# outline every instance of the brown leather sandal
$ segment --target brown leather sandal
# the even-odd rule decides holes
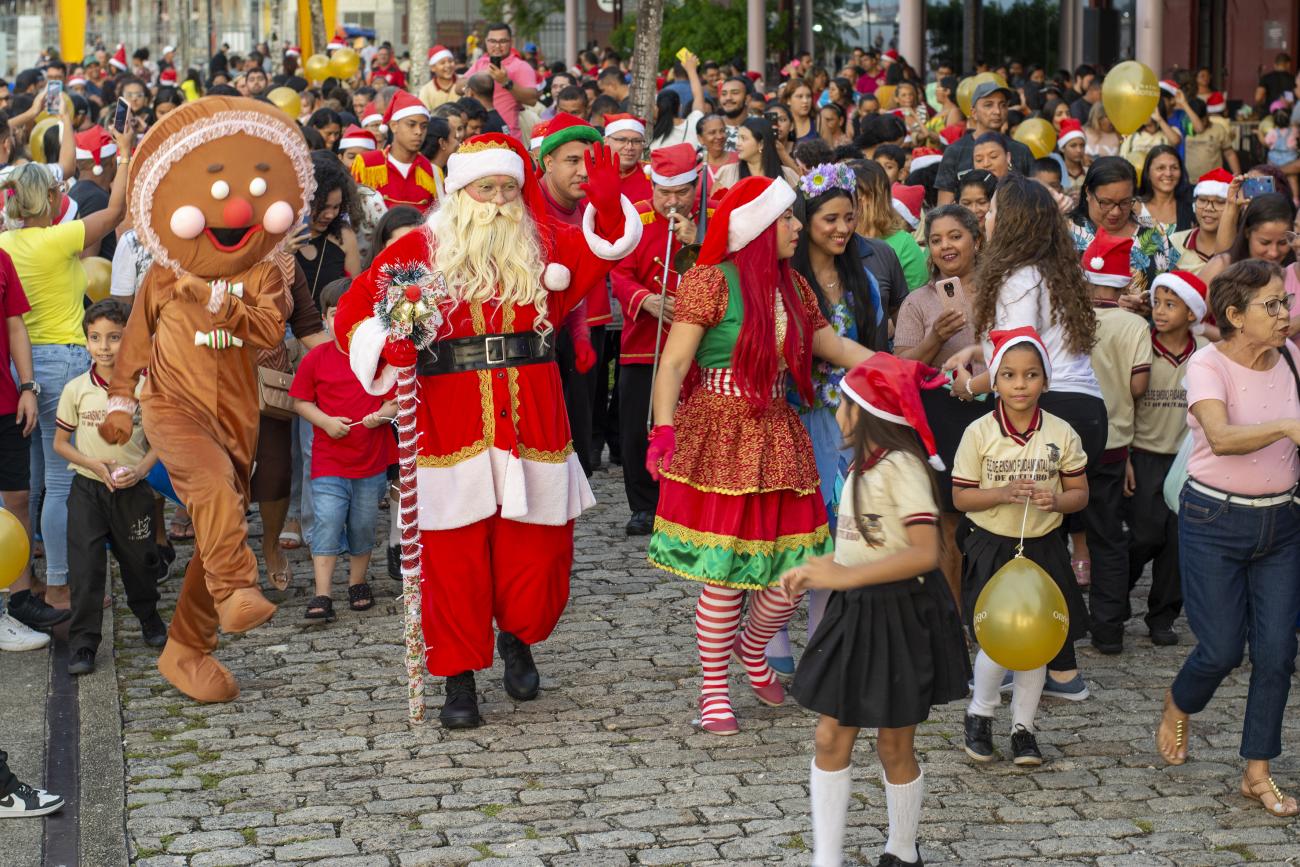
[[[1279,817],[1293,817],[1300,814],[1300,805],[1296,805],[1291,809],[1286,809],[1286,803],[1289,799],[1295,804],[1295,799],[1291,798],[1283,793],[1276,784],[1271,776],[1252,780],[1243,775],[1240,791],[1243,796],[1249,799],[1257,801],[1267,809],[1270,814]],[[1265,796],[1274,799],[1271,806],[1264,801]]]
[[[1176,709],[1171,696],[1167,694],[1165,704],[1155,737],[1158,751],[1167,765],[1181,765],[1185,763],[1187,758],[1188,733],[1188,721],[1186,717],[1174,720],[1172,725],[1168,725],[1171,709]],[[1162,740],[1162,733],[1167,733],[1169,728],[1173,728],[1172,745],[1167,737]]]

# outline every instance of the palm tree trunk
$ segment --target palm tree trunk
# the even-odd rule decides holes
[[[308,56],[312,54],[325,51],[329,35],[325,33],[325,23],[322,0],[309,0],[312,40],[313,44],[310,50],[304,47],[304,54]]]
[[[656,93],[656,86],[662,29],[664,0],[642,0],[638,3],[636,27],[636,38],[632,58],[633,80],[631,90],[631,111],[649,124],[653,124]]]
[[[409,87],[412,92],[418,92],[418,86],[425,82],[429,73],[427,57],[431,42],[432,20],[430,0],[408,0],[409,47],[411,58],[410,73],[408,77]]]

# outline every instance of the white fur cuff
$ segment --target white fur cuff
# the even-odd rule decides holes
[[[621,206],[624,218],[624,231],[622,237],[613,242],[608,241],[598,235],[595,230],[596,218],[596,211],[590,204],[584,212],[582,227],[585,238],[590,249],[597,257],[610,261],[620,260],[633,251],[639,242],[642,234],[642,225],[640,216],[635,207],[626,196],[620,196]]]
[[[128,397],[111,396],[107,399],[106,406],[106,415],[116,412],[124,412],[130,415],[134,415],[139,403],[136,399]]]
[[[371,395],[382,396],[392,390],[397,381],[397,369],[388,365],[380,374],[376,373],[381,361],[381,355],[388,338],[387,332],[378,318],[372,316],[362,321],[353,333],[349,345],[349,365],[365,391]]]

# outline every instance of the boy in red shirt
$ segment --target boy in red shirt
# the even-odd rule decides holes
[[[368,394],[362,387],[336,340],[314,347],[301,362],[290,389],[298,414],[316,428],[311,457],[311,485],[315,517],[309,541],[312,553],[316,596],[309,602],[305,616],[308,621],[331,622],[335,619],[330,589],[337,558],[346,546],[350,558],[348,584],[349,607],[355,611],[366,611],[375,604],[367,580],[367,570],[374,545],[378,503],[385,491],[387,466],[396,462],[396,443],[387,423],[396,413],[396,404]],[[334,281],[322,289],[321,302],[324,322],[332,335],[337,304],[351,282],[347,278]]]

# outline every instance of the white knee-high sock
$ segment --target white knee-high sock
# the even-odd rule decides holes
[[[1012,718],[1012,732],[1017,725],[1022,725],[1031,732],[1035,731],[1035,718],[1047,674],[1046,666],[1029,671],[1018,671],[1014,673],[1014,685],[1011,702]]]
[[[916,841],[924,793],[924,775],[922,771],[912,782],[897,785],[889,783],[882,772],[885,786],[889,824],[888,835],[885,851],[906,862],[913,863],[920,859]]]
[[[843,838],[851,786],[851,765],[839,771],[825,771],[818,768],[814,759],[811,765],[810,782],[810,803],[812,816],[814,849],[812,859],[812,867],[840,867],[842,860]]]
[[[1001,703],[1000,689],[1006,670],[995,662],[981,649],[976,657],[974,665],[974,685],[972,697],[967,711],[973,715],[992,717]]]

